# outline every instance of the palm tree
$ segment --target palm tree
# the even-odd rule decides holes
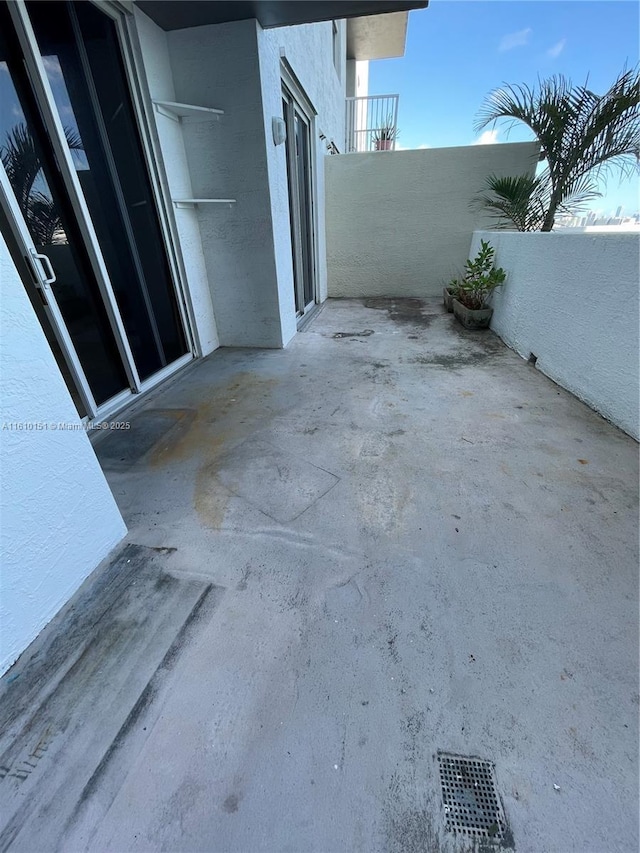
[[[46,246],[54,242],[54,235],[62,229],[62,225],[57,206],[52,198],[46,181],[41,181],[42,191],[33,187],[41,176],[42,166],[38,150],[26,125],[22,122],[17,124],[7,133],[5,143],[0,146],[0,155],[10,183],[36,246]],[[65,126],[64,131],[68,146],[71,151],[84,149],[79,133]]]
[[[619,168],[627,177],[637,170],[640,159],[640,77],[637,70],[625,69],[605,94],[597,95],[585,86],[575,86],[564,75],[556,75],[539,82],[537,89],[522,85],[506,85],[490,93],[481,108],[476,125],[478,132],[501,119],[511,120],[510,126],[520,121],[531,129],[541,144],[541,160],[547,164],[537,177],[523,176],[513,179],[498,178],[494,174],[487,179],[488,194],[480,199],[495,215],[508,217],[519,230],[551,231],[557,212],[576,212],[588,201],[599,196],[596,182],[613,168]]]

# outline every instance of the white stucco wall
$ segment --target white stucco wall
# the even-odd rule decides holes
[[[296,332],[295,304],[293,297],[293,276],[285,146],[274,146],[271,136],[271,121],[273,116],[282,116],[281,89],[281,56],[285,59],[315,111],[312,131],[313,159],[316,193],[314,214],[316,223],[316,271],[318,295],[320,302],[327,298],[327,283],[325,221],[325,161],[328,157],[327,142],[332,141],[341,148],[344,133],[346,62],[344,44],[346,36],[344,20],[338,23],[342,60],[339,70],[334,67],[332,47],[332,26],[330,22],[258,31],[258,40],[268,172],[270,189],[274,247],[278,279],[279,301],[283,325],[283,344],[287,343]]]
[[[324,172],[328,141],[341,147],[344,134],[346,59],[344,22],[339,22],[342,61],[338,70],[334,66],[331,22],[265,30],[254,20],[165,32],[136,10],[136,26],[151,97],[224,109],[225,115],[217,122],[174,122],[156,114],[157,133],[172,197],[213,197],[236,198],[234,207],[207,205],[174,212],[198,327],[212,349],[215,345],[282,347],[296,334],[285,147],[272,144],[271,117],[282,116],[281,89],[281,59],[282,55],[316,111],[313,130],[314,168],[317,193],[315,204],[317,281],[320,301],[327,297]]]
[[[346,97],[366,97],[368,93],[369,60],[352,60],[346,61]]]
[[[356,60],[355,79],[355,97],[364,97],[368,96],[369,60]]]
[[[219,108],[226,112],[219,122],[183,124],[183,136],[194,198],[235,198],[238,202],[230,208],[222,205],[201,205],[197,211],[205,262],[221,345],[279,347],[283,341],[279,309],[268,179],[266,146],[258,56],[258,25],[254,19],[225,24],[174,31],[167,34],[177,101]]]
[[[473,231],[490,225],[486,214],[471,206],[472,200],[483,188],[485,178],[490,174],[507,175],[523,174],[535,170],[539,147],[536,143],[512,143],[404,151],[359,153],[333,157],[326,162],[328,293],[334,297],[384,296],[430,297],[439,295],[443,286],[464,265]]]
[[[124,536],[127,530],[84,430],[16,429],[17,424],[80,424],[75,407],[4,242],[0,236],[0,380],[3,388],[0,403],[0,673],[5,672],[96,566]]]
[[[566,231],[544,233],[492,232],[474,233],[469,256],[476,254],[481,238],[488,239],[496,250],[496,263],[508,272],[507,282],[493,297],[494,312],[491,328],[523,357],[537,356],[536,367],[635,438],[640,436],[639,411],[639,281],[640,233],[573,233]]]
[[[319,129],[342,150],[344,133],[346,77],[346,51],[342,49],[340,70],[336,71],[333,62],[331,21],[295,26],[260,30],[260,50],[269,52],[260,56],[266,60],[261,68],[266,72],[268,62],[275,67],[278,84],[276,88],[280,92],[280,52],[282,51],[299,82],[317,112]],[[345,21],[338,22],[340,37],[344,44],[345,32]]]
[[[191,319],[195,327],[195,332],[200,354],[206,355],[218,347],[219,340],[203,252],[197,211],[190,209],[175,210],[176,227],[178,235],[178,249],[183,266],[191,307]],[[145,84],[151,99],[176,102],[175,90],[166,33],[149,18],[135,8],[135,26],[144,68]],[[157,146],[172,198],[193,198],[192,186],[184,143],[183,126],[177,122],[153,112],[157,137]]]

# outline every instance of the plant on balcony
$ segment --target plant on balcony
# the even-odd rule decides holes
[[[393,118],[389,115],[380,128],[373,132],[372,137],[375,150],[392,150],[394,141],[397,139],[400,131],[393,122]]]
[[[501,268],[496,268],[494,264],[495,250],[488,241],[481,240],[481,245],[475,258],[467,260],[462,278],[456,281],[457,292],[453,299],[453,312],[457,319],[468,329],[479,329],[488,327],[494,310],[487,302],[495,289],[503,284],[506,278],[506,272]]]
[[[503,119],[525,123],[541,143],[541,160],[547,164],[537,176],[524,175],[513,178],[502,178],[492,175],[486,180],[486,193],[477,200],[498,219],[498,227],[515,227],[522,231],[551,231],[557,213],[577,213],[588,202],[599,196],[598,182],[616,167],[628,176],[637,171],[640,163],[640,73],[636,69],[623,71],[606,93],[598,95],[585,86],[574,86],[568,78],[558,74],[540,82],[537,88],[521,85],[507,85],[490,93],[482,106],[476,125],[478,131]]]

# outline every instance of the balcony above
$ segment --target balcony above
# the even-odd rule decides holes
[[[399,95],[397,94],[357,97],[346,98],[345,142],[344,153],[353,153],[373,151],[386,151],[395,150],[396,140],[398,134],[397,119]]]
[[[405,51],[408,20],[408,10],[394,13],[360,17],[351,19],[347,22],[347,60],[372,60],[401,57]]]
[[[263,28],[267,28],[365,16],[366,21],[378,15],[390,16],[387,13],[399,13],[404,16],[406,30],[406,17],[409,10],[424,8],[428,5],[428,0],[137,0],[136,6],[166,31],[255,18]],[[391,53],[384,56],[394,56],[402,54]],[[371,56],[358,58],[383,58]]]

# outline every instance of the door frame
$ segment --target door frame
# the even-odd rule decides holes
[[[281,51],[280,62],[280,70],[282,98],[286,99],[287,94],[292,100],[294,105],[308,123],[309,127],[309,196],[311,204],[310,219],[311,230],[310,239],[313,299],[306,305],[302,314],[298,315],[296,304],[296,318],[298,326],[304,322],[315,305],[319,304],[319,268],[318,211],[319,207],[318,194],[318,174],[316,136],[317,112],[286,58],[284,51]],[[290,147],[286,145],[285,155],[289,164],[289,173],[294,174],[293,164],[290,160]],[[300,227],[298,222],[295,227],[300,237]],[[289,217],[293,221],[292,210]],[[296,246],[291,246],[294,251]]]
[[[30,20],[25,0],[13,0],[7,4],[46,130],[96,279],[127,379],[130,386],[98,407],[93,399],[84,372],[80,366],[80,382],[76,374],[79,364],[72,342],[60,345],[90,419],[105,418],[130,404],[136,395],[147,392],[181,369],[200,353],[194,338],[195,319],[190,301],[186,299],[185,276],[180,273],[184,267],[177,260],[179,242],[176,234],[172,234],[168,187],[159,179],[157,154],[152,144],[151,126],[149,121],[150,109],[144,110],[142,90],[147,79],[140,80],[129,37],[133,16],[132,12],[121,4],[99,0],[93,4],[114,22],[130,96],[163,242],[161,246],[168,261],[180,321],[184,331],[187,353],[143,381],[139,376],[100,246],[73,162]],[[61,329],[54,327],[59,342],[69,335],[63,320]],[[41,271],[35,261],[26,259],[35,279]],[[54,319],[62,320],[59,310],[56,316],[55,307],[51,313]],[[14,228],[21,231],[19,219]],[[8,204],[10,214],[14,205]]]
[[[138,132],[142,144],[144,160],[150,180],[155,207],[163,239],[163,248],[170,268],[172,281],[189,353],[193,359],[202,356],[203,352],[199,337],[195,310],[191,298],[185,266],[181,251],[181,244],[175,219],[173,203],[156,126],[152,101],[147,80],[142,51],[136,25],[133,3],[125,4],[124,0],[89,0],[114,21]]]
[[[53,95],[27,11],[25,0],[16,0],[8,5],[29,78],[33,87],[45,128],[55,155],[63,182],[77,221],[102,298],[129,384],[132,393],[139,393],[141,384],[116,300],[115,295],[95,231],[66,140]]]
[[[18,203],[3,164],[0,160],[0,204],[15,244],[31,275],[35,287],[60,348],[74,384],[88,417],[94,418],[99,410],[57,302],[52,286],[56,279],[55,274],[46,255],[39,254],[26,224],[23,213]]]

